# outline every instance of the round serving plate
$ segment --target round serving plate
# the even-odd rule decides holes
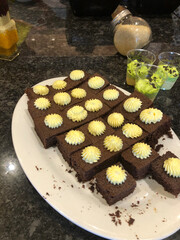
[[[34,125],[27,109],[27,96],[24,94],[20,99],[17,104],[14,111],[12,121],[12,137],[15,151],[24,172],[34,187],[43,198],[58,212],[66,218],[87,231],[108,239],[130,240],[135,239],[148,240],[153,240],[162,239],[176,232],[180,227],[180,195],[176,198],[164,190],[162,186],[152,179],[150,176],[142,180],[137,181],[137,186],[134,192],[123,200],[118,202],[114,205],[108,206],[103,197],[94,190],[94,182],[88,182],[84,184],[78,182],[75,176],[75,172],[71,170],[63,158],[57,147],[52,147],[48,149],[44,149],[34,129]],[[163,144],[160,153],[161,154],[169,150],[173,152],[180,158],[180,141],[172,130],[173,139],[170,139],[165,136],[159,140],[159,144]],[[40,85],[51,85],[55,80],[59,79],[63,80],[64,77],[45,80]],[[127,91],[121,89],[125,94],[130,95]]]

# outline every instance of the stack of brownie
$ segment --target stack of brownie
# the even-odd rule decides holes
[[[51,106],[46,110],[40,110],[35,107],[34,103],[37,98],[42,97],[41,95],[34,93],[33,88],[27,88],[25,91],[28,97],[28,110],[34,122],[35,130],[45,148],[57,146],[61,153],[64,159],[77,173],[78,180],[84,182],[90,180],[95,177],[97,184],[97,189],[103,196],[109,205],[111,205],[133,192],[136,186],[136,180],[144,178],[150,173],[152,165],[153,177],[156,179],[164,186],[164,182],[160,180],[162,173],[157,170],[163,167],[160,163],[162,160],[154,148],[159,138],[165,134],[170,135],[170,130],[171,122],[169,117],[164,114],[160,122],[153,124],[144,124],[139,118],[141,111],[148,108],[153,107],[152,102],[142,94],[135,91],[129,96],[125,95],[122,91],[109,84],[108,80],[98,74],[90,75],[84,72],[84,77],[74,82],[69,76],[63,80],[67,83],[65,88],[60,90],[54,89],[52,85],[48,86],[49,92],[44,97],[49,99]],[[102,108],[98,111],[88,111],[87,117],[81,121],[72,121],[67,116],[67,111],[76,105],[81,106],[85,109],[86,101],[92,99],[99,99],[102,103]],[[126,171],[127,175],[126,181],[119,185],[110,183],[106,177],[106,169],[111,166],[120,164]],[[149,144],[152,149],[151,155],[145,159],[139,159],[132,154],[132,146],[138,142],[143,142]],[[101,158],[96,162],[91,164],[82,160],[82,150],[88,146],[96,146],[101,152]],[[85,135],[85,139],[82,144],[72,145],[66,142],[66,135],[71,129],[80,131]],[[45,116],[54,113],[60,114],[63,119],[63,123],[60,127],[54,128],[50,128],[44,124],[44,120]],[[108,136],[115,136],[121,139],[123,144],[122,148],[117,151],[109,151],[104,144],[104,139]],[[139,126],[143,132],[140,136],[133,138],[126,137],[123,133],[122,126],[128,123]],[[114,128],[109,125],[107,121],[108,115],[114,112],[121,113],[124,118],[123,124],[119,127]],[[135,112],[127,112],[123,107],[126,100],[133,97],[141,100],[141,107]],[[57,92],[67,92],[71,97],[71,101],[68,105],[60,106],[55,103],[53,97]],[[96,136],[90,133],[88,129],[90,123],[95,120],[103,123],[105,127],[105,131],[101,134]],[[96,89],[89,86],[89,79],[98,76],[104,80],[104,84]],[[86,96],[83,98],[72,98],[71,91],[76,88],[80,88],[86,90]],[[114,89],[118,91],[118,98],[108,100],[104,98],[104,92],[110,89]],[[177,195],[180,190],[171,190],[171,186],[165,189]]]

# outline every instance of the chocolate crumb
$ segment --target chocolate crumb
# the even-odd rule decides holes
[[[61,188],[62,187],[58,187],[59,191]]]
[[[72,188],[75,186],[71,185]]]
[[[118,209],[118,206],[115,206],[115,209]]]
[[[85,185],[83,183],[82,188],[86,189],[85,188]]]
[[[47,196],[51,196],[50,195],[47,191],[46,194]]]
[[[72,173],[73,172],[70,168],[68,171],[68,173]]]
[[[173,136],[171,131],[169,130],[167,134],[168,137],[172,139],[173,139]]]
[[[115,213],[116,217],[118,217],[118,219],[121,215],[121,213],[118,209]]]
[[[138,240],[139,240],[139,238],[137,234],[135,235],[137,239]]]
[[[134,223],[135,219],[134,220],[131,216],[127,222],[130,227],[133,223]]]
[[[38,172],[39,170],[39,169],[36,165],[35,167],[37,170]]]
[[[89,188],[90,189],[93,194],[94,192],[95,188],[92,184]]]
[[[138,207],[138,205],[134,203],[133,204],[132,202],[131,207]]]
[[[161,144],[160,144],[155,147],[155,151],[157,151],[157,152],[163,147],[165,147]]]
[[[109,213],[109,216],[114,216],[114,213]]]
[[[56,185],[54,184],[53,183],[53,188],[56,189]]]

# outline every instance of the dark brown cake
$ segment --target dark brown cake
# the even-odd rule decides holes
[[[122,129],[123,128],[120,128],[115,131],[115,135],[116,135],[123,139],[126,143],[128,146],[129,147],[134,144],[141,141],[145,141],[147,139],[148,135],[148,134],[147,132],[143,130],[143,132],[141,136],[136,138],[128,138],[123,134]]]
[[[121,161],[125,169],[136,179],[141,179],[145,177],[149,172],[151,163],[156,160],[159,156],[157,152],[156,152],[152,149],[151,155],[147,158],[145,159],[141,159],[134,156],[132,152],[132,145],[130,148],[124,151],[121,155],[122,158]]]
[[[133,122],[139,115],[141,111],[152,106],[152,101],[147,98],[147,97],[140,93],[136,91],[135,91],[122,102],[117,106],[115,107],[114,111],[119,112],[128,120],[131,122]],[[136,112],[132,113],[127,112],[124,108],[123,105],[125,101],[129,98],[132,98],[130,97],[139,98],[142,102],[141,108]]]
[[[75,152],[91,144],[91,140],[85,135],[85,141],[83,143],[76,145],[72,145],[66,142],[65,139],[67,133],[63,133],[65,134],[58,135],[56,138],[57,142],[57,146],[63,157],[69,164],[70,165],[71,165],[70,156]],[[79,130],[81,129],[76,129]],[[82,132],[85,134],[83,131]]]
[[[106,170],[108,169],[105,169],[99,173],[95,176],[96,180],[97,184],[96,182],[97,191],[100,192],[103,197],[109,205],[115,204],[117,201],[121,200],[126,197],[134,191],[136,186],[136,182],[132,176],[127,172],[126,171],[127,177],[124,183],[118,185],[114,185],[107,180],[106,175]],[[121,166],[120,164],[117,165]]]
[[[105,124],[106,128],[105,132],[102,135],[98,136],[93,136],[88,130],[88,126],[90,122],[82,126],[81,126],[79,130],[82,130],[85,134],[91,141],[92,144],[96,144],[95,143],[103,140],[106,136],[111,135],[114,133],[114,129],[113,129],[101,118],[98,118],[93,120],[100,121],[101,121]]]
[[[45,86],[48,87],[49,91],[49,93],[48,94],[43,96],[39,94],[34,93],[33,88],[34,87],[30,88],[30,87],[25,89],[25,92],[29,100],[31,99],[35,99],[39,97],[45,97],[49,98],[49,97],[51,94],[51,87],[47,85]],[[38,85],[40,85],[39,83]]]
[[[169,176],[166,172],[163,167],[164,161],[169,158],[176,158],[178,157],[169,151],[167,152],[156,161],[151,164],[151,171],[153,179],[154,179],[160,184],[164,187],[165,190],[171,193],[176,196],[180,193],[180,178],[175,178],[171,176]]]
[[[101,92],[97,94],[97,98],[99,99],[106,104],[111,108],[113,108],[119,104],[126,98],[127,98],[127,95],[126,95],[120,90],[112,85],[110,85],[108,86],[101,91]],[[114,89],[118,91],[119,92],[119,96],[118,99],[114,100],[108,100],[104,99],[103,94],[105,93],[103,92],[110,89]]]
[[[109,85],[109,84],[108,80],[104,78],[104,77],[97,73],[96,73],[92,75],[88,78],[88,80],[81,84],[79,87],[84,89],[88,92],[96,95],[98,93],[103,90],[103,89]],[[101,88],[97,89],[93,89],[89,87],[88,82],[89,79],[94,77],[97,76],[98,76],[104,79],[105,83],[104,84]]]
[[[171,129],[170,131],[171,125],[171,119],[167,115],[163,114],[163,117],[161,121],[154,124],[147,124],[143,123],[139,118],[134,122],[137,124],[142,128],[149,133],[149,135],[147,139],[148,144],[149,144],[154,148],[157,143],[158,143],[158,139],[164,135],[165,134],[166,134],[170,137],[172,136],[171,133]]]
[[[90,75],[84,71],[85,75],[84,77],[79,80],[72,80],[69,75],[66,79],[65,77],[65,81],[67,82],[67,90],[70,90],[77,87],[84,82],[85,82],[89,79]]]
[[[111,152],[104,147],[103,142],[104,141],[101,141],[93,145],[99,148],[101,152],[101,157],[98,162],[92,164],[86,163],[84,160],[83,161],[81,156],[82,150],[78,151],[71,155],[71,162],[72,166],[75,170],[77,172],[77,176],[79,180],[84,182],[89,180],[93,178],[95,174],[106,168],[111,165],[116,163],[119,159],[120,157],[120,153],[127,148],[127,147],[126,143],[123,144],[123,148],[120,151],[116,152]]]

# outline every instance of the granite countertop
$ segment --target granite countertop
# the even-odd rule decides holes
[[[0,155],[0,190],[1,194],[0,203],[0,239],[5,240],[46,239],[78,240],[87,239],[95,240],[103,238],[94,235],[80,228],[69,221],[59,214],[49,205],[44,200],[33,187],[22,170],[13,147],[11,132],[11,123],[13,111],[19,98],[23,95],[24,90],[27,86],[31,86],[43,80],[59,76],[66,76],[72,69],[84,69],[91,73],[98,72],[107,78],[110,82],[131,92],[134,90],[125,84],[126,62],[126,58],[117,53],[113,45],[113,34],[110,25],[110,18],[79,18],[74,16],[67,0],[38,0],[26,4],[15,1],[10,2],[10,11],[11,15],[16,21],[22,34],[25,30],[30,33],[24,38],[19,47],[20,55],[11,62],[0,60],[0,84],[1,88],[0,95],[0,123],[0,134],[1,132],[0,143],[1,148]],[[148,47],[156,53],[167,50],[180,52],[180,46],[176,46],[173,40],[176,33],[173,28],[171,16],[155,16],[153,17],[143,17],[148,21],[152,28],[153,34],[153,39],[151,43]],[[180,86],[180,78],[171,91],[161,91],[155,101],[155,106],[160,108],[165,113],[172,117],[172,125],[178,137],[180,137],[180,96],[179,92]],[[166,239],[170,240],[176,240],[180,239],[180,232],[178,232]]]

